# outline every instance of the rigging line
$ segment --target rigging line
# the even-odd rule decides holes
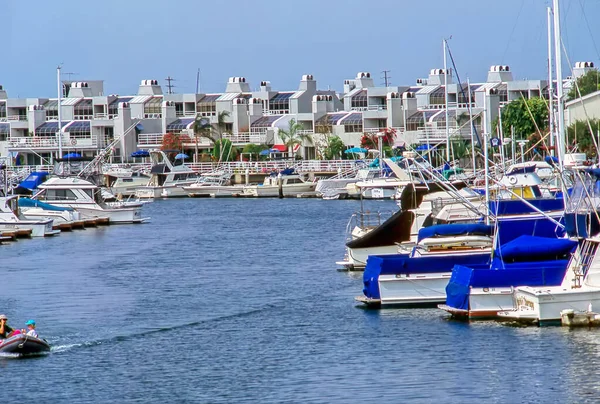
[[[473,121],[471,106],[469,102],[468,103],[469,98],[467,98],[459,76],[453,56],[448,43],[446,42],[446,47],[453,67],[457,77],[458,84],[461,88],[461,92],[464,99],[467,100],[468,105],[468,109],[471,120],[471,124],[473,127],[474,134],[477,141],[479,147],[481,147],[481,142],[476,128]],[[455,121],[457,116],[457,111],[455,111]],[[448,105],[445,106],[448,108]],[[458,103],[458,98],[457,101]]]
[[[592,42],[593,45],[596,52],[596,56],[600,59],[600,53],[597,46],[595,39],[591,30],[590,25],[585,12],[583,4],[581,0],[578,0],[586,26],[591,38]]]
[[[517,14],[517,16],[514,24],[511,31],[510,35],[509,35],[507,44],[502,57],[501,59],[503,65],[504,61],[509,48],[510,48],[510,43],[512,40],[513,35],[515,31],[521,14],[526,0],[522,0],[521,5]]]

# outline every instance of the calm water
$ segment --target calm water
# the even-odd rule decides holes
[[[32,359],[0,359],[2,396],[43,403],[61,400],[65,402],[294,402],[342,403],[361,402],[597,402],[600,398],[600,329],[571,331],[559,328],[515,328],[490,322],[466,324],[448,321],[445,313],[437,310],[400,310],[366,311],[355,306],[352,298],[361,291],[361,277],[335,271],[335,261],[343,257],[344,230],[350,214],[360,206],[356,201],[213,199],[160,200],[145,207],[153,222],[145,225],[108,227],[62,234],[52,239],[33,239],[0,246],[2,256],[0,308],[17,327],[30,318],[37,319],[39,332],[55,346],[51,355]],[[372,202],[373,207],[393,209],[391,202]]]

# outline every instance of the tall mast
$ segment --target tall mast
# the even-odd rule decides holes
[[[470,80],[471,79],[467,78],[468,93],[469,111],[470,126],[471,148],[472,158],[473,170],[473,174],[477,173],[476,172],[476,160],[474,140],[474,124],[472,112],[472,100],[471,91]]]
[[[557,97],[558,115],[557,124],[558,122],[557,135],[557,143],[559,164],[562,171],[566,149],[565,144],[564,99],[564,95],[562,77],[562,59],[560,25],[559,0],[553,0],[554,26],[554,41],[556,60]]]
[[[61,121],[62,114],[61,108],[62,98],[62,94],[61,71],[61,67],[60,64],[57,68],[57,81],[58,103],[58,148],[59,158],[62,158],[63,154],[62,149],[62,119]]]
[[[450,144],[449,125],[448,102],[448,84],[447,75],[448,71],[447,66],[447,56],[446,41],[444,38],[443,42],[443,46],[444,82],[445,107],[445,122],[446,142],[447,140],[446,149],[446,160],[449,164],[450,160]]]
[[[554,156],[555,154],[555,150],[553,146],[555,145],[555,140],[556,132],[555,134],[554,101],[553,69],[552,32],[552,11],[551,7],[547,7],[548,40],[548,65],[549,105],[549,127],[550,137],[551,155]]]

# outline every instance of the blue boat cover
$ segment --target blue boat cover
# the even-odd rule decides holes
[[[544,257],[559,257],[572,252],[577,247],[577,242],[569,239],[558,239],[525,235],[521,235],[515,239],[501,246],[498,250],[498,254],[504,261],[511,260],[532,261]]]
[[[420,229],[418,235],[418,241],[427,238],[439,236],[468,235],[466,234],[491,235],[493,232],[494,227],[487,225],[474,223],[476,224],[447,224],[435,225],[423,228]]]
[[[45,210],[52,211],[72,211],[72,208],[60,207],[39,201],[21,197],[18,201],[19,206],[26,207],[39,207]]]
[[[363,275],[363,292],[366,297],[376,299],[380,299],[379,281],[379,276],[393,274],[420,274],[446,272],[450,272],[456,264],[470,266],[484,264],[488,267],[490,262],[490,254],[485,252],[475,254],[452,254],[440,256],[425,256],[411,259],[409,254],[399,254],[376,256],[369,256],[367,262]]]
[[[458,309],[469,310],[469,296],[471,288],[483,288],[529,286],[556,286],[561,285],[569,260],[551,260],[549,261],[542,261],[512,264],[505,265],[503,269],[491,269],[480,266],[469,267],[460,265],[456,265],[453,269],[451,278],[446,288],[446,305]]]
[[[36,189],[40,184],[44,182],[49,174],[50,173],[42,171],[40,172],[33,172],[23,181],[18,186],[24,188],[31,190]]]

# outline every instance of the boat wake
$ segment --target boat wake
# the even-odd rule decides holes
[[[142,337],[154,335],[160,333],[166,333],[183,329],[187,329],[205,325],[210,323],[219,322],[242,317],[249,316],[264,312],[278,307],[278,304],[268,304],[259,308],[217,317],[169,326],[152,329],[133,334],[125,335],[118,335],[103,339],[74,343],[51,344],[51,353],[60,353],[80,349],[84,349],[114,343],[140,339]]]

